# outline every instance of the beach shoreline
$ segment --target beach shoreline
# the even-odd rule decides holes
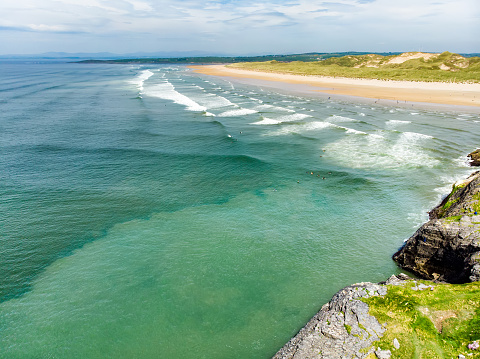
[[[383,80],[310,76],[274,73],[263,72],[230,68],[225,65],[193,65],[188,67],[196,73],[233,79],[246,83],[263,85],[276,88],[282,88],[285,84],[296,85],[295,89],[302,93],[319,94],[329,97],[342,98],[368,99],[372,101],[391,105],[396,104],[400,105],[413,104],[431,106],[445,105],[449,107],[458,106],[471,112],[480,113],[480,84],[449,83],[433,82],[385,81]]]

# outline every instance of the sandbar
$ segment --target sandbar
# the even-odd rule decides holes
[[[292,84],[308,85],[310,92],[321,92],[331,95],[340,95],[379,100],[385,100],[396,103],[409,103],[438,104],[462,106],[468,106],[476,113],[480,105],[480,83],[455,83],[433,82],[390,81],[367,79],[345,78],[297,75],[263,72],[231,68],[224,65],[196,65],[188,67],[199,73],[208,75],[241,79],[251,79]]]

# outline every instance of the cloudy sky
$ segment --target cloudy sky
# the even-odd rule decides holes
[[[0,54],[31,54],[51,51],[74,52],[110,52],[122,54],[138,52],[200,51],[238,55],[250,54],[352,51],[379,51],[480,52],[480,0],[334,0],[328,1],[306,0],[113,0],[0,0]]]

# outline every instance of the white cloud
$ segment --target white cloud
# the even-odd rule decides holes
[[[73,33],[68,46],[85,46],[87,35],[91,46],[103,47],[107,51],[137,51],[166,50],[196,50],[208,45],[208,50],[215,51],[247,52],[314,51],[364,50],[371,51],[416,49],[420,42],[437,46],[443,43],[454,52],[456,44],[462,43],[466,51],[480,48],[479,40],[471,34],[480,34],[480,12],[478,0],[460,0],[454,1],[436,0],[343,0],[321,1],[316,0],[222,1],[203,2],[198,0],[41,0],[2,0],[0,4],[0,31],[9,31],[10,41],[0,42],[0,50],[5,53],[14,51],[8,49],[7,43],[14,44],[15,30],[37,32],[45,35],[44,42],[57,47],[65,46],[65,37],[55,39],[54,34]],[[64,50],[61,48],[51,48],[47,50]],[[236,48],[232,42],[232,38],[237,42]],[[18,42],[16,46],[20,50],[22,45]]]
[[[70,31],[64,26],[53,25],[37,24],[28,24],[27,28],[34,31],[45,32],[65,32]]]
[[[146,2],[136,1],[126,1],[132,5],[135,11],[147,12],[151,12],[154,11],[154,10],[152,6]]]

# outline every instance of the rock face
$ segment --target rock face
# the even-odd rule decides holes
[[[376,349],[371,344],[380,338],[386,330],[375,317],[368,314],[369,310],[368,305],[359,299],[373,296],[381,296],[387,293],[386,285],[367,283],[361,283],[347,287],[336,293],[330,302],[324,305],[321,309],[306,325],[303,329],[282,348],[277,352],[273,359],[307,359],[320,358],[324,359],[343,358],[365,358]],[[392,281],[402,281],[396,277]]]
[[[436,281],[443,281],[451,283],[463,283],[473,281],[480,281],[480,171],[473,174],[465,180],[455,184],[449,196],[438,206],[429,213],[430,221],[424,224],[406,243],[398,252],[394,254],[393,258],[401,267],[414,273],[420,277]]]
[[[470,158],[470,166],[480,166],[480,149],[476,149],[478,150],[471,152],[473,153],[468,154],[467,157]]]

